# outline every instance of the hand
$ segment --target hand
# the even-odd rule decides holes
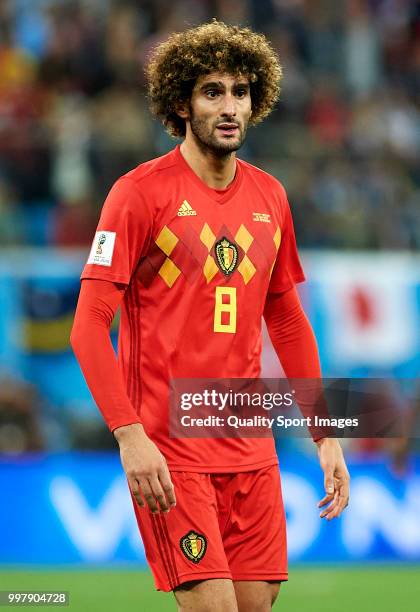
[[[170,508],[176,505],[175,493],[169,470],[164,457],[157,447],[145,433],[141,424],[137,423],[114,429],[114,435],[119,444],[121,461],[131,490],[140,507],[144,507],[146,502],[152,513],[169,512]]]
[[[337,439],[329,438],[324,438],[317,442],[319,458],[321,467],[324,473],[324,483],[326,495],[318,504],[319,509],[329,504],[320,514],[320,519],[325,517],[329,520],[339,517],[348,504],[349,500],[349,485],[350,477],[346,465],[340,444]]]

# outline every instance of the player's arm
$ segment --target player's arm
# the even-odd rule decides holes
[[[139,417],[129,399],[112,344],[110,336],[110,328],[117,309],[125,293],[126,285],[98,279],[83,279],[70,340],[73,349],[92,395],[100,410],[106,423],[118,441],[122,464],[132,492],[140,506],[144,507],[146,501],[152,512],[167,511],[175,504],[174,489],[165,459],[156,446],[145,433]]]
[[[287,378],[307,379],[318,382],[321,378],[321,370],[317,345],[314,333],[301,305],[295,286],[285,291],[268,293],[266,300],[264,315],[270,337]],[[324,473],[325,496],[319,503],[319,507],[323,507],[329,504],[320,514],[321,518],[325,517],[329,520],[340,515],[348,504],[349,496],[349,474],[346,466],[341,447],[337,439],[324,437],[313,433],[318,449],[320,463]],[[309,401],[307,406],[303,406],[303,411],[310,409],[311,416],[315,406],[319,406],[318,402]]]

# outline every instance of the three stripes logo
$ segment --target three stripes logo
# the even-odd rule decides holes
[[[179,209],[177,213],[178,216],[195,216],[198,214],[197,213],[191,206],[188,202],[187,200],[184,200]]]

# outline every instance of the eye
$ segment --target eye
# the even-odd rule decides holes
[[[211,98],[212,99],[216,98],[218,94],[217,90],[216,90],[210,89],[212,90],[207,90],[206,93],[207,97]]]
[[[243,88],[242,89],[238,89],[236,93],[237,97],[242,98],[246,96],[247,92],[247,90]]]

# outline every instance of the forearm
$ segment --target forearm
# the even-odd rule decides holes
[[[305,417],[310,417],[312,425],[310,431],[315,441],[331,433],[330,429],[314,427],[314,416],[327,417],[328,413],[322,390],[321,369],[317,344],[313,330],[303,310],[296,289],[293,288],[286,292],[278,294],[268,294],[266,302],[264,316],[269,334],[274,348],[288,379],[293,379],[296,395],[296,399],[300,409]]]
[[[110,327],[117,308],[124,293],[123,287],[107,281],[85,280],[82,285],[70,339],[71,345],[93,397],[102,414],[107,425],[111,431],[123,426],[140,422],[139,416],[130,402],[122,375],[120,371],[110,337]]]
[[[281,363],[287,378],[321,378],[321,369],[317,345],[314,333],[301,305],[296,289],[293,288],[286,292],[278,294],[269,294],[266,301],[264,316],[272,343]]]

